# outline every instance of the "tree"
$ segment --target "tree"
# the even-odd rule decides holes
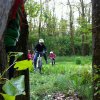
[[[90,9],[91,3],[86,4],[84,0],[80,0],[80,4],[76,6],[78,10],[79,13],[78,24],[79,27],[76,28],[79,30],[82,40],[82,51],[81,51],[83,56],[88,55],[89,55],[89,50],[88,37],[91,32],[90,28],[91,30],[91,16],[90,18],[91,14],[90,12],[91,10]]]
[[[83,22],[81,23],[84,23],[85,19],[85,8],[84,1],[82,0],[80,0],[81,8],[81,13],[82,11],[81,15],[82,19]],[[84,44],[85,38],[85,34],[86,33],[82,32],[82,55],[85,55],[85,42]],[[81,26],[84,27],[83,25]]]
[[[69,25],[70,23],[70,37],[72,50],[73,55],[75,55],[74,40],[74,33],[73,20],[73,14],[72,7],[69,0],[68,0],[68,4],[70,9],[69,17],[70,21]]]
[[[5,50],[3,40],[3,34],[6,27],[7,22],[10,10],[13,4],[13,1],[15,0],[9,0],[5,1],[7,0],[4,0],[0,1],[0,73],[1,75],[6,67],[7,62]],[[0,84],[0,92],[2,92],[2,84]],[[0,100],[4,100],[3,99],[0,94]],[[5,77],[7,77],[6,75]]]
[[[35,18],[39,16],[38,15],[40,11],[40,4],[39,4],[36,2],[32,0],[30,0],[26,2],[25,7],[27,14],[28,12],[28,17],[29,29],[29,33],[31,33],[34,29],[35,31],[36,26],[38,23],[37,19]],[[33,22],[33,20],[34,20],[34,21]]]
[[[61,19],[59,23],[59,36],[65,36],[67,31],[67,20],[66,20],[62,18]]]
[[[22,19],[23,24],[21,28],[21,32],[19,40],[16,46],[16,51],[18,51],[19,53],[19,51],[24,53],[23,57],[23,61],[25,59],[27,59],[28,43],[28,37],[29,33],[28,28],[28,23],[26,17],[26,13],[24,13],[24,15]],[[29,100],[30,99],[29,88],[29,70],[27,69],[23,71],[21,71],[17,74],[20,75],[25,75],[25,89],[26,95],[25,96],[21,95],[22,96],[17,96],[17,100]]]
[[[93,30],[92,28],[93,42],[93,61],[92,65],[93,69],[93,100],[100,100],[100,9],[99,11],[100,7],[100,0],[92,0],[92,21],[93,27],[92,25]]]
[[[11,8],[13,4],[14,0],[7,0],[9,1],[4,0],[2,1],[0,1],[0,40],[1,40],[3,33],[5,29],[8,18],[8,15]]]
[[[23,17],[21,16],[22,17],[21,20],[22,24],[21,22],[21,32],[19,42],[17,46],[17,51],[24,52],[23,59],[26,59],[27,55],[27,48],[28,34],[28,25],[25,12],[23,10]],[[1,39],[0,40],[0,67],[1,65],[0,70],[0,74],[1,74],[7,65],[7,53],[5,51],[3,39],[4,37]],[[15,100],[28,100],[30,99],[29,94],[29,73],[28,69],[19,73],[25,75],[25,89],[26,95],[17,96],[17,99]],[[10,1],[8,0],[8,2],[6,1],[7,4],[6,4],[3,2],[2,1],[2,5],[7,5],[5,6],[9,8],[5,10],[5,13],[3,12],[3,16],[2,17],[3,19],[8,18],[8,17],[10,14],[10,9],[12,6],[11,2],[12,3],[11,1],[10,3],[11,0]],[[4,36],[4,31],[7,27],[4,26],[8,23],[4,20],[3,22],[4,24],[3,28],[4,30],[3,29],[2,33]],[[2,92],[2,86],[0,83],[0,92]],[[1,8],[1,3],[1,1],[0,3],[0,7],[1,9],[0,8],[0,14],[2,11],[1,11],[3,8]],[[0,94],[0,100],[4,100],[3,99]],[[8,78],[6,75],[5,78]],[[1,28],[0,31],[1,33]],[[7,74],[9,77],[8,73]],[[20,14],[22,14],[21,12]],[[19,75],[18,73],[17,75]]]

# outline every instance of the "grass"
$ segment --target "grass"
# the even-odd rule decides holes
[[[37,73],[30,72],[30,86],[31,100],[50,100],[48,99],[44,99],[44,98],[47,94],[51,94],[55,92],[60,91],[66,94],[66,96],[68,95],[68,91],[70,90],[74,92],[77,92],[79,96],[80,96],[84,99],[82,100],[92,100],[92,73],[91,62],[91,58],[90,56],[84,57],[75,56],[73,57],[57,57],[56,60],[56,65],[52,66],[49,60],[49,64],[45,64],[44,60],[43,63],[43,70],[42,68],[43,73],[42,75],[37,72]],[[77,59],[81,61],[81,63],[79,64],[75,63],[77,62]]]

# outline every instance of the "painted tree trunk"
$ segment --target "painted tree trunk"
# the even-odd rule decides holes
[[[93,28],[92,32],[93,36],[93,66],[92,64],[93,68],[93,100],[100,100],[100,0],[92,0],[92,14]]]
[[[7,22],[9,13],[14,1],[15,0],[0,0],[0,41],[1,39],[1,38],[6,27]]]
[[[6,27],[7,23],[10,10],[13,4],[13,1],[15,0],[0,0],[0,74],[2,74],[3,70],[4,70],[6,65],[7,65],[7,59],[5,50],[3,40],[3,36],[2,38],[5,28],[6,30]],[[17,51],[20,51],[24,53],[24,55],[23,59],[26,59],[27,55],[27,49],[28,33],[28,24],[26,19],[26,15],[25,13],[23,17],[25,18],[22,18],[22,24],[20,38],[18,43],[16,47],[17,47]],[[22,74],[25,75],[25,89],[26,95],[17,96],[16,100],[30,100],[29,91],[29,73],[28,69],[24,71],[22,71],[18,74]],[[0,85],[0,92],[2,92],[2,85]],[[4,100],[1,96],[0,94],[0,100]],[[6,75],[5,77],[7,77]]]
[[[16,46],[18,52],[19,51],[24,53],[23,58],[23,59],[27,59],[27,55],[28,47],[27,49],[28,45],[28,33],[29,33],[28,29],[28,25],[26,17],[26,14],[24,14],[24,19],[22,20],[23,24],[22,24],[20,37],[18,42]],[[17,96],[17,99],[15,100],[30,100],[29,89],[29,70],[28,69],[24,71],[21,71],[17,74],[25,75],[25,89],[26,95]]]
[[[7,22],[10,10],[13,4],[14,0],[0,0],[0,74],[2,74],[7,64],[7,61],[6,54],[3,41],[3,36],[2,38],[5,29],[6,27]],[[0,92],[2,92],[2,84],[0,84]],[[2,96],[0,94],[0,100],[4,100]],[[7,77],[7,75],[3,75],[6,77]]]

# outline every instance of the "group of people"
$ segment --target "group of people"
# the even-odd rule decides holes
[[[33,60],[34,66],[34,70],[36,70],[37,59],[39,55],[39,53],[42,57],[43,55],[47,65],[47,63],[48,63],[46,54],[47,52],[46,45],[45,47],[44,40],[43,39],[39,39],[39,41],[37,45],[35,46],[34,51],[34,55],[33,53],[32,55],[30,50],[28,50],[27,59],[29,60]],[[50,51],[49,57],[51,60],[53,66],[55,64],[55,60],[56,56],[53,51]]]

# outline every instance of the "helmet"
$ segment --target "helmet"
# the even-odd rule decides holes
[[[51,51],[50,54],[54,52],[52,51]]]
[[[44,40],[43,39],[39,39],[39,43],[44,43]]]

